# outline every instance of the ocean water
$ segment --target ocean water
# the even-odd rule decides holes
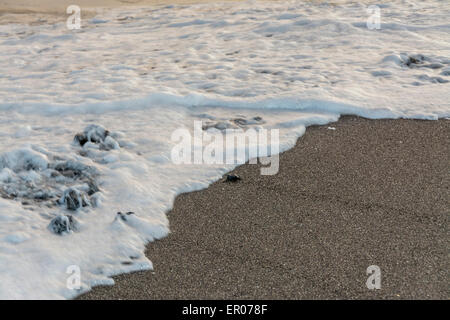
[[[432,0],[428,1],[387,1],[368,12],[368,4],[340,0],[328,5],[301,1],[220,3],[102,11],[93,19],[83,20],[81,30],[68,30],[65,23],[50,25],[0,25],[0,298],[53,299],[72,298],[98,284],[113,284],[111,276],[119,273],[152,269],[151,261],[143,254],[146,243],[167,235],[170,231],[166,214],[178,193],[205,188],[237,164],[175,164],[170,157],[176,142],[171,137],[181,127],[193,132],[196,121],[229,126],[244,118],[242,128],[279,129],[280,152],[293,146],[309,125],[335,122],[343,113],[373,118],[412,118],[433,120],[450,116],[450,2]],[[90,125],[100,125],[109,130],[111,139],[103,144],[87,143],[82,146],[74,143],[74,136]],[[99,189],[87,201],[91,204],[74,211],[67,209],[63,193],[71,188],[88,193],[93,182]],[[54,217],[69,214],[77,221],[73,231],[58,235],[48,228]],[[380,14],[379,29],[368,28],[367,22],[378,9]],[[75,269],[80,271],[80,286],[71,286]]]

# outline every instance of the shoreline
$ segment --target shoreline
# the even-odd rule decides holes
[[[154,270],[118,275],[114,286],[100,286],[76,299],[448,299],[450,295],[447,283],[448,258],[446,254],[449,246],[447,234],[448,192],[450,177],[448,170],[450,130],[450,122],[445,119],[435,121],[399,119],[395,120],[371,120],[354,116],[343,116],[339,121],[322,126],[310,126],[292,149],[280,154],[280,172],[273,176],[260,176],[259,171],[260,165],[242,165],[232,171],[243,179],[236,183],[215,182],[206,189],[179,195],[168,215],[171,231],[167,237],[148,244],[145,253],[154,265]],[[371,265],[379,265],[382,275],[381,290],[369,290],[366,286],[366,269]]]
[[[77,5],[82,8],[95,9],[107,9],[125,7],[164,6],[162,5],[182,5],[197,4],[211,2],[222,3],[220,2],[246,1],[244,0],[218,0],[220,1],[212,0],[174,0],[170,1],[162,0],[87,0],[60,0],[56,4],[54,0],[4,0],[0,2],[0,11],[7,10],[20,13],[21,12],[47,13],[64,12],[67,7],[71,5]],[[278,1],[276,0],[262,0],[265,1]]]
[[[69,5],[78,5],[81,9],[81,19],[90,19],[105,11],[120,8],[125,10],[143,8],[157,8],[170,5],[177,5],[181,6],[185,5],[204,4],[211,2],[217,3],[244,2],[249,0],[174,0],[169,2],[162,0],[79,0],[75,1],[69,0],[61,0],[56,3],[51,0],[44,0],[40,1],[30,0],[4,0],[0,2],[0,25],[9,24],[26,24],[31,25],[54,24],[66,21],[70,15],[65,12]],[[280,0],[257,0],[260,1],[282,1]]]

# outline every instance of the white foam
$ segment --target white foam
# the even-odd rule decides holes
[[[171,133],[183,127],[192,131],[195,119],[227,124],[234,118],[261,116],[265,123],[252,124],[271,129],[280,129],[281,152],[293,146],[308,125],[334,122],[343,114],[353,114],[371,118],[406,118],[433,119],[450,117],[450,94],[447,71],[450,66],[449,6],[445,1],[392,1],[381,6],[381,30],[368,30],[366,4],[340,3],[332,6],[301,1],[228,3],[108,11],[90,20],[82,21],[83,29],[76,31],[67,30],[64,23],[50,26],[0,25],[0,186],[25,196],[50,183],[52,190],[63,192],[67,186],[85,190],[86,186],[63,176],[50,180],[52,172],[46,167],[61,158],[97,170],[100,189],[91,199],[93,206],[81,208],[73,214],[79,224],[78,230],[64,236],[52,234],[46,227],[54,216],[71,213],[61,206],[23,205],[19,200],[0,198],[0,298],[71,298],[97,284],[113,284],[110,275],[153,267],[144,254],[145,243],[168,235],[169,227],[166,215],[178,193],[205,188],[235,165],[175,165],[171,160]],[[98,124],[111,131],[107,152],[91,141],[82,148],[73,143],[73,135],[91,124]],[[82,287],[77,291],[67,287],[67,268],[73,265],[80,266]],[[427,57],[424,65],[406,66],[412,53]],[[116,214],[120,212],[135,212],[124,220]]]

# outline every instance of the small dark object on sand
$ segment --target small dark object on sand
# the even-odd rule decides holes
[[[228,174],[230,175],[227,175],[225,182],[236,182],[240,180],[242,180],[238,175],[232,174]]]
[[[51,220],[51,221],[48,227],[48,229],[54,233],[59,235],[63,235],[64,233],[68,233],[77,229],[77,223],[75,219],[70,215],[60,215]]]
[[[133,212],[125,212],[127,213],[118,212],[117,214],[123,221],[127,221],[127,217],[128,215],[132,215],[135,213]]]

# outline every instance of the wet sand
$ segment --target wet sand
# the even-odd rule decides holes
[[[450,299],[450,289],[448,285],[449,269],[449,199],[450,121],[388,120],[371,120],[347,116],[333,124],[309,127],[293,149],[280,155],[280,172],[272,177],[259,175],[259,165],[242,165],[233,172],[243,177],[238,183],[215,182],[207,189],[178,196],[169,217],[171,232],[167,238],[148,244],[146,254],[154,265],[154,271],[138,272],[115,277],[116,284],[111,287],[98,287],[78,299]],[[369,290],[366,286],[366,268],[372,264],[381,267],[381,290]]]
[[[169,0],[171,1],[165,0],[57,0],[59,1],[51,0],[0,0],[0,9],[6,10],[17,11],[50,12],[65,11],[66,8],[71,5],[77,5],[82,8],[116,8],[118,7],[147,6],[177,4],[187,4],[213,2],[219,2],[240,1],[238,0]]]
[[[52,24],[65,21],[69,15],[65,11],[71,5],[76,5],[80,7],[82,19],[89,19],[103,10],[118,8],[124,8],[124,9],[136,7],[153,7],[171,5],[169,4],[183,5],[212,2],[222,2],[241,1],[239,0],[173,0],[169,1],[165,0],[57,0],[0,0],[0,24],[18,23],[23,24]],[[271,1],[282,1],[280,0],[269,0]]]

